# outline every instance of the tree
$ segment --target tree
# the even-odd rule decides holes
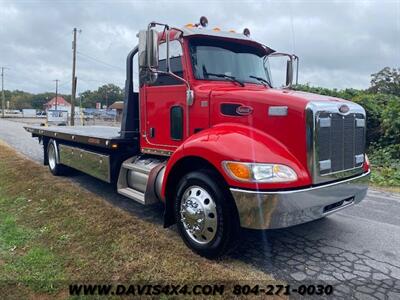
[[[43,93],[32,95],[31,99],[31,103],[32,107],[39,110],[43,110],[44,108],[44,104],[46,103],[56,95],[52,92],[45,92],[47,93]]]
[[[104,103],[107,107],[117,101],[123,101],[123,92],[121,88],[113,84],[108,84],[102,86],[98,88],[97,92],[101,96],[102,102],[101,100],[103,106]]]
[[[123,101],[124,94],[121,88],[113,84],[107,84],[100,87],[94,91],[87,90],[80,94],[81,100],[84,107],[90,108],[94,108],[99,101],[103,107],[103,105],[109,106],[117,101]]]
[[[9,100],[10,102],[10,109],[17,109],[19,110],[28,108],[32,108],[31,101],[32,94],[23,91],[17,90],[16,90],[12,92],[11,91]]]
[[[382,112],[382,128],[384,132],[384,136],[388,144],[395,144],[400,145],[400,98],[395,96],[391,96],[388,100]],[[399,158],[400,157],[400,153],[397,153]]]
[[[382,114],[383,108],[388,99],[387,95],[382,95],[366,93],[360,93],[360,94],[351,99],[351,100],[361,105],[366,110],[367,118],[367,131],[366,140],[367,146],[380,141],[383,135],[382,124]]]
[[[378,72],[371,75],[372,79],[371,80],[371,86],[369,90],[374,93],[385,93],[400,96],[400,68],[394,68],[386,67]]]

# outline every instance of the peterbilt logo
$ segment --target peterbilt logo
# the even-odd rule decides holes
[[[344,104],[339,107],[339,112],[343,114],[344,114],[348,113],[350,109],[349,106],[348,106]]]
[[[240,106],[236,108],[236,113],[240,115],[248,115],[252,114],[253,110],[253,108],[249,106]]]

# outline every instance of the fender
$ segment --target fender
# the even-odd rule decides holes
[[[283,144],[273,137],[262,131],[249,126],[235,123],[223,123],[204,130],[186,139],[172,155],[167,164],[162,186],[161,195],[165,200],[168,178],[175,165],[182,159],[186,157],[196,157],[201,158],[209,162],[224,178],[228,186],[261,190],[279,189],[298,188],[311,185],[311,179],[306,168],[299,161]],[[241,182],[233,179],[227,175],[223,169],[221,163],[225,160],[248,162],[273,163],[278,163],[286,165],[290,167],[297,173],[298,179],[297,181],[285,183],[255,183]]]

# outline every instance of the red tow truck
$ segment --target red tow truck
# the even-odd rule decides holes
[[[165,208],[164,219],[165,228],[176,223],[184,242],[193,250],[203,256],[214,258],[233,248],[238,239],[241,228],[260,229],[284,228],[318,219],[360,202],[366,196],[370,171],[369,162],[365,154],[366,112],[360,105],[341,99],[296,91],[291,88],[298,59],[296,55],[280,53],[250,38],[249,29],[241,33],[207,28],[207,19],[203,16],[198,24],[189,24],[181,28],[153,22],[138,34],[139,44],[127,55],[125,97],[121,128],[92,126],[58,127],[26,126],[26,130],[43,143],[44,161],[54,175],[62,175],[67,168],[73,168],[91,175],[105,182],[116,184],[117,192],[146,206],[162,200]],[[272,87],[268,62],[274,56],[287,56],[286,75],[286,86],[278,89]],[[133,90],[134,60],[138,61],[139,93]]]

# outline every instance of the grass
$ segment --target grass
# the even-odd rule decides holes
[[[184,283],[190,282],[213,282],[251,280],[258,281],[272,280],[270,276],[249,265],[230,258],[217,261],[210,261],[192,253],[184,244],[176,232],[126,212],[107,203],[100,197],[79,187],[67,178],[54,177],[48,171],[46,167],[39,165],[20,155],[7,146],[0,143],[0,295],[12,295],[15,299],[36,298],[67,298],[68,284],[72,282],[87,282],[98,283],[143,281]]]
[[[397,144],[390,145],[385,147],[382,147],[375,143],[369,150],[369,154],[368,154],[371,164],[371,168],[372,172],[371,177],[371,185],[375,188],[387,191],[394,192],[400,192],[400,160],[399,156],[400,146]]]
[[[371,183],[373,187],[379,189],[394,192],[400,192],[400,165],[388,166],[382,166],[372,165],[371,168],[372,171],[371,176]]]

